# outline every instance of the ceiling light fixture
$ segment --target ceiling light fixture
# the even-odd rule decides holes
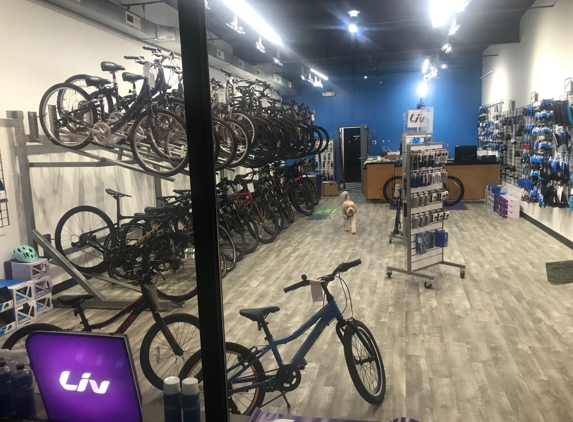
[[[447,69],[448,68],[447,64],[443,64],[439,67],[441,67],[441,69]]]
[[[442,27],[448,23],[454,14],[457,6],[457,0],[430,0],[430,17],[434,28]]]
[[[458,12],[462,12],[464,11],[471,1],[472,0],[458,0],[458,4],[457,9]]]
[[[359,30],[358,29],[357,25],[353,24],[350,24],[348,27],[349,32],[354,33],[355,33]]]
[[[257,42],[256,43],[256,47],[260,52],[265,53],[266,51],[266,49],[263,43],[262,36],[259,36],[259,38]]]
[[[310,71],[322,79],[326,80],[330,79],[328,77],[318,71],[313,68],[311,68]]]
[[[454,23],[453,21],[452,25],[449,30],[449,34],[450,36],[453,35],[459,30],[460,26],[459,23],[458,25],[454,19]]]
[[[428,86],[426,82],[420,82],[417,88],[417,92],[420,97],[423,97],[427,95],[428,93]]]
[[[263,37],[275,45],[282,45],[282,41],[279,35],[256,13],[252,7],[247,4],[245,0],[222,0],[234,13],[258,32],[261,37]]]
[[[283,66],[284,66],[282,62],[281,62],[279,58],[275,57],[276,58],[273,58],[275,64],[277,64],[277,65],[282,67]]]
[[[422,71],[422,73],[426,73],[429,67],[430,63],[429,57],[424,60]]]
[[[227,26],[239,34],[245,34],[243,27],[239,26],[238,22],[238,18],[237,15],[234,15],[233,17],[233,21],[226,24]]]
[[[368,76],[364,76],[364,79],[368,79]]]
[[[347,12],[351,18],[355,18],[359,16],[360,11],[356,10],[352,10]]]
[[[441,50],[447,54],[449,54],[452,50],[452,45],[449,43],[447,43],[443,46],[442,46]]]

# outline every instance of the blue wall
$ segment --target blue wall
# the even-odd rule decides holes
[[[369,155],[378,155],[384,146],[393,151],[398,150],[404,126],[404,112],[409,109],[415,109],[420,97],[417,93],[418,84],[423,80],[421,72],[411,72],[370,76],[365,80],[363,76],[339,78],[324,83],[323,89],[313,87],[308,83],[299,96],[293,97],[300,103],[304,102],[317,112],[315,123],[325,128],[334,140],[337,126],[349,126],[363,124],[369,125],[371,132],[370,141],[376,140],[378,145],[369,145]],[[453,158],[455,145],[476,145],[478,109],[481,103],[481,62],[477,61],[474,65],[462,68],[441,70],[438,78],[428,82],[428,94],[424,98],[424,102],[427,107],[434,107],[434,133],[436,142],[444,142]],[[336,91],[336,97],[322,97],[322,91]]]

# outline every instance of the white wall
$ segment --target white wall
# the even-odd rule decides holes
[[[492,46],[485,50],[484,55],[499,54],[499,56],[483,58],[483,74],[493,71],[492,75],[484,78],[482,88],[482,105],[503,99],[507,108],[508,101],[514,99],[517,107],[529,104],[531,92],[538,91],[539,99],[558,98],[564,94],[564,79],[573,76],[573,50],[571,42],[573,38],[573,0],[557,0],[555,7],[529,10],[525,13],[521,21],[521,43]],[[528,215],[560,234],[573,241],[573,212],[567,209],[542,208],[536,205],[521,201],[521,210]],[[537,0],[533,6],[553,4],[553,0]],[[514,190],[514,196],[521,197],[521,190]]]
[[[484,55],[499,54],[499,56],[483,57],[483,74],[493,71],[492,75],[484,78],[482,88],[482,103],[486,104],[503,99],[506,107],[508,100],[515,99],[517,108],[529,104],[531,92],[538,91],[540,98],[557,98],[564,93],[564,79],[573,76],[573,51],[571,43],[573,36],[573,0],[557,0],[555,7],[529,10],[525,13],[521,21],[521,43],[492,46],[485,50]],[[537,0],[533,6],[552,4],[554,0]]]

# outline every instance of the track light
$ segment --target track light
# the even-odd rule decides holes
[[[256,47],[260,52],[265,53],[266,51],[266,49],[263,43],[262,37],[260,35],[259,38],[257,42],[256,43]]]
[[[458,4],[457,9],[458,12],[462,12],[464,11],[471,1],[472,0],[458,0]]]
[[[349,32],[354,33],[355,33],[359,30],[358,29],[357,25],[353,24],[350,24],[348,27]]]
[[[447,64],[443,64],[439,67],[441,67],[441,69],[447,69],[448,68]]]
[[[228,27],[232,29],[239,34],[243,34],[245,33],[243,29],[243,27],[239,26],[238,22],[238,18],[235,14],[232,22],[228,23],[227,24]]]
[[[310,71],[322,79],[327,80],[328,80],[328,77],[325,75],[321,73],[313,68],[311,68]]]
[[[222,0],[234,13],[258,32],[261,37],[263,37],[275,45],[282,45],[282,41],[279,35],[255,12],[250,5],[247,4],[245,0]],[[257,49],[259,44],[257,43]]]
[[[426,73],[429,67],[430,63],[429,57],[424,60],[422,71],[422,73]]]
[[[356,18],[360,12],[361,11],[356,10],[352,10],[347,12],[351,18]]]
[[[447,43],[443,46],[442,46],[441,50],[447,54],[448,54],[452,51],[452,47],[450,43]]]
[[[454,21],[452,24],[452,25],[449,30],[449,34],[450,36],[455,34],[458,30],[460,27],[461,26]]]
[[[364,76],[364,79],[368,79],[368,76]]]

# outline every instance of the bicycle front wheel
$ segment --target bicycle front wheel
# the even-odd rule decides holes
[[[357,390],[364,400],[372,404],[378,405],[382,403],[384,399],[386,387],[386,381],[384,368],[381,355],[375,340],[369,329],[361,321],[355,320],[352,322],[356,330],[349,326],[346,327],[343,338],[344,354],[350,376]]]
[[[306,216],[311,216],[314,212],[314,201],[310,192],[305,188],[301,186],[296,186],[290,190],[290,200],[295,209],[300,213]]]
[[[65,213],[57,224],[55,232],[55,245],[58,251],[74,265],[79,271],[101,273],[109,267],[104,254],[106,244],[110,246],[115,245],[117,238],[115,226],[105,212],[95,207],[89,206],[78,206]]]
[[[225,345],[226,349],[227,377],[229,384],[229,412],[235,414],[250,415],[255,408],[261,406],[264,400],[265,392],[265,385],[260,385],[251,389],[247,389],[250,384],[255,384],[264,382],[266,378],[262,364],[259,360],[249,363],[249,358],[252,354],[250,350],[239,344],[227,342]],[[197,351],[187,362],[179,375],[180,379],[192,377],[197,378],[199,382],[200,392],[200,404],[203,409],[204,405],[203,388],[203,377],[201,351]],[[247,390],[234,392],[239,389]]]
[[[141,345],[140,361],[143,372],[150,383],[158,389],[162,389],[164,379],[169,376],[178,376],[185,363],[194,353],[200,350],[199,319],[192,315],[179,313],[167,315],[153,325],[146,334]],[[175,342],[180,349],[179,354],[173,350],[169,342],[168,338]]]
[[[153,241],[146,249],[143,255],[142,262],[143,275],[148,277],[158,290],[159,295],[167,299],[179,302],[191,299],[197,292],[197,287],[194,244],[192,236],[176,233],[166,233]]]
[[[249,210],[250,216],[254,219],[260,243],[269,244],[273,242],[278,235],[280,229],[279,222],[279,218],[267,204],[257,204],[259,212],[258,213],[254,205]]]
[[[456,177],[452,176],[448,176],[447,181],[443,184],[445,189],[449,191],[448,199],[444,201],[444,206],[453,206],[457,204],[462,200],[464,196],[465,190],[464,186],[460,179]]]

